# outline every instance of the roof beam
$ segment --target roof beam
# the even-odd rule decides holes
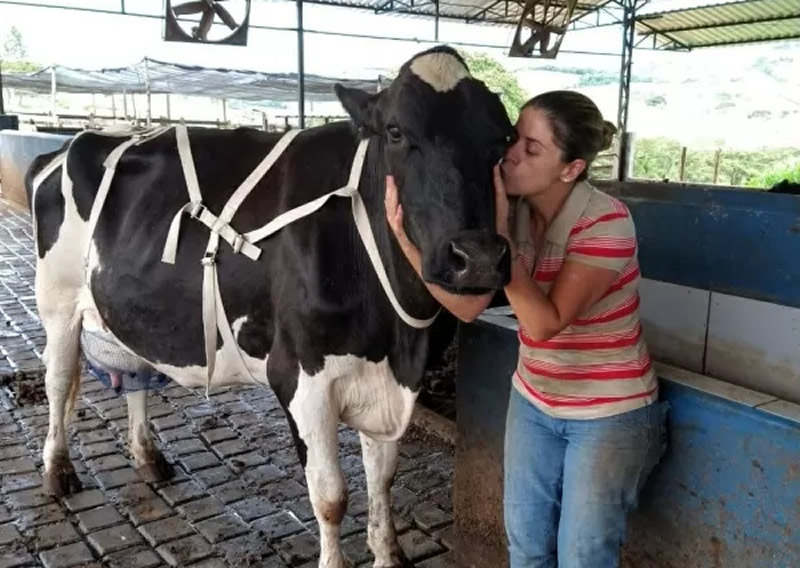
[[[657,22],[661,17],[649,17],[645,16],[637,18],[637,22],[647,25],[651,29],[661,34],[669,33],[701,30],[741,25],[745,25],[765,23],[771,23],[795,19],[800,19],[800,14],[794,14],[796,15],[778,16],[761,18],[726,22],[719,22],[702,25],[686,26],[667,28],[658,28],[653,26],[652,23]],[[646,32],[649,36],[652,32]]]

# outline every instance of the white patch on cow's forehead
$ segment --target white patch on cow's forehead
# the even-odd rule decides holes
[[[411,62],[410,70],[421,79],[439,92],[452,91],[461,80],[470,76],[469,71],[459,59],[452,54],[444,52],[434,52],[419,56]]]

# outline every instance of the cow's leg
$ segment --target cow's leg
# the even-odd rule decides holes
[[[174,469],[165,458],[152,439],[147,412],[147,390],[131,391],[126,394],[129,426],[128,435],[130,452],[133,457],[136,469],[140,477],[147,482],[156,482],[170,479],[174,474]]]
[[[367,482],[368,496],[368,545],[375,557],[374,568],[389,568],[413,566],[407,559],[398,543],[392,513],[390,490],[397,466],[398,442],[378,442],[361,432],[362,453]]]
[[[353,565],[341,553],[340,538],[340,525],[345,514],[347,506],[347,490],[338,455],[338,416],[328,393],[324,388],[299,388],[288,408],[296,424],[298,435],[306,449],[305,471],[310,499],[319,526],[320,540],[319,568],[347,568]]]
[[[80,385],[79,360],[79,317],[71,310],[49,310],[40,308],[40,315],[47,334],[47,342],[44,354],[44,361],[46,366],[45,385],[49,408],[49,425],[43,451],[44,470],[43,479],[44,490],[50,494],[58,497],[80,491],[81,485],[69,456],[66,433],[67,419],[75,404]]]

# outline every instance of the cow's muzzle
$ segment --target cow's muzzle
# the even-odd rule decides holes
[[[449,290],[461,293],[481,293],[502,288],[510,281],[510,256],[508,242],[498,235],[485,231],[466,231],[453,238],[445,240],[423,266],[423,276],[426,281],[438,284]]]

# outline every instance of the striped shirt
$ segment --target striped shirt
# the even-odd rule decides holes
[[[602,297],[556,336],[546,341],[535,341],[528,336],[521,324],[519,329],[520,351],[513,384],[520,393],[546,413],[559,418],[585,419],[606,417],[645,406],[657,399],[657,383],[648,351],[643,339],[639,313],[638,287],[640,279],[634,223],[626,206],[620,201],[594,188],[586,182],[579,182],[570,193],[561,210],[546,231],[541,251],[535,251],[530,237],[530,208],[522,198],[512,208],[511,227],[523,264],[541,289],[547,294],[566,259],[612,270],[617,273],[616,279]]]

